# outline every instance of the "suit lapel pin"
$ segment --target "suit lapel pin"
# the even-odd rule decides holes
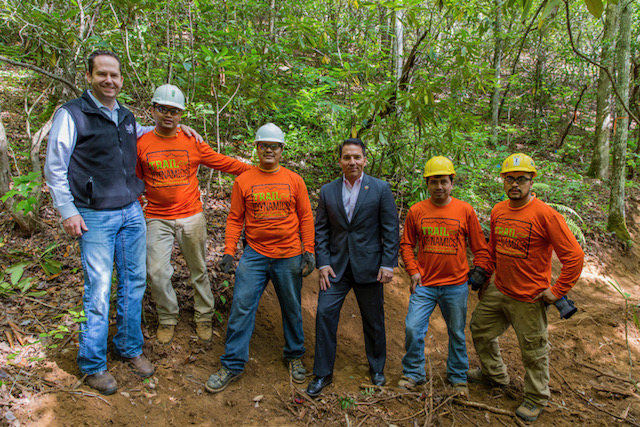
[[[363,188],[366,190],[370,189],[369,188],[369,186],[367,185]]]

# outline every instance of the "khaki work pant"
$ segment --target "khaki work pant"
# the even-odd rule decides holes
[[[214,313],[214,300],[207,272],[205,256],[206,236],[206,226],[204,214],[201,212],[193,216],[173,220],[155,219],[147,219],[147,275],[152,296],[156,303],[159,324],[177,324],[179,311],[177,297],[172,285],[171,280],[174,270],[170,262],[174,241],[177,240],[183,256],[190,271],[191,281],[195,291],[194,298],[194,321],[211,321]]]
[[[531,303],[515,300],[503,294],[491,283],[473,313],[470,325],[474,345],[480,360],[483,374],[495,381],[502,384],[508,383],[509,379],[506,367],[501,357],[497,338],[504,333],[510,325],[514,328],[519,344],[526,373],[524,380],[524,397],[540,407],[545,407],[550,396],[549,385],[549,356],[547,311],[543,302]]]

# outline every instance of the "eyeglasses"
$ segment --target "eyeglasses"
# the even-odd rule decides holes
[[[170,113],[173,116],[177,116],[182,114],[183,110],[182,110],[178,108],[169,108],[159,105],[154,105],[155,110],[159,113],[164,114]]]
[[[261,142],[257,144],[259,149],[262,151],[267,151],[265,150],[270,149],[273,151],[284,148],[282,143],[267,143]]]
[[[533,179],[522,176],[515,178],[511,176],[506,176],[503,180],[509,184],[514,184],[512,183],[517,182],[518,185],[522,185],[532,180]]]

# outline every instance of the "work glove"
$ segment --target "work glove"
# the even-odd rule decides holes
[[[311,274],[315,268],[315,259],[314,255],[310,252],[305,252],[302,257],[301,266],[301,272],[303,276],[304,277],[305,277]]]
[[[234,260],[233,256],[232,256],[228,254],[224,254],[222,258],[218,265],[220,269],[223,273],[233,273],[233,266]]]
[[[468,283],[470,284],[473,291],[478,291],[483,284],[487,281],[488,277],[488,273],[482,268],[478,266],[474,266],[474,268],[469,271],[468,278]]]

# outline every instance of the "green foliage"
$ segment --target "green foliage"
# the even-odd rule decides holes
[[[79,330],[72,330],[64,324],[58,324],[55,328],[47,332],[40,333],[39,336],[43,339],[35,342],[40,342],[44,340],[49,342],[54,341],[59,341],[72,334],[76,334],[80,332]],[[85,322],[87,319],[84,314],[84,310],[80,311],[68,310],[67,314],[62,314],[55,317],[60,318],[64,316],[69,318],[72,322],[79,323]],[[59,344],[53,342],[47,345],[47,348],[57,348]]]
[[[3,280],[0,284],[0,296],[14,295],[18,291],[23,294],[30,289],[35,278],[31,277],[24,277],[25,268],[31,264],[30,262],[19,262],[5,269],[3,276]],[[9,282],[4,280],[8,274],[9,276]]]
[[[34,193],[40,189],[41,183],[41,175],[32,171],[26,175],[22,175],[12,178],[13,182],[13,188],[0,198],[1,202],[5,202],[10,198],[16,197],[17,202],[13,206],[13,210],[18,213],[27,214],[34,211],[37,208],[38,200]]]
[[[571,208],[564,205],[553,203],[548,203],[548,205],[552,207],[560,213],[564,218],[570,230],[581,244],[586,246],[586,240],[582,230],[586,226],[584,222],[580,216],[576,211]]]
[[[51,243],[44,250],[36,249],[36,255],[34,259],[33,255],[22,251],[15,250],[11,250],[7,257],[20,260],[20,261],[5,269],[3,276],[3,280],[0,284],[0,295],[15,295],[17,290],[23,295],[31,288],[36,278],[26,276],[25,272],[37,264],[48,278],[60,273],[63,263],[54,259],[54,251],[60,245],[57,243]],[[47,292],[43,291],[32,291],[28,295],[32,297],[42,296]],[[9,280],[5,281],[8,275]]]
[[[369,388],[366,388],[360,392],[364,397],[372,397],[375,393],[375,389],[371,387],[367,387]]]
[[[339,396],[338,401],[340,404],[342,409],[346,409],[353,408],[357,407],[357,403],[356,403],[354,398],[347,396],[343,396],[345,397],[340,397]]]
[[[546,1],[528,33],[526,29],[541,2],[531,0],[499,2],[504,17],[502,81],[495,80],[492,62],[496,37],[493,30],[496,3],[473,1],[316,2],[307,0],[277,3],[273,10],[268,2],[254,0],[225,2],[223,7],[214,2],[172,2],[165,4],[147,1],[101,3],[4,1],[0,9],[6,27],[0,36],[0,52],[10,58],[44,68],[83,86],[84,58],[95,48],[113,49],[121,57],[125,82],[120,99],[138,108],[147,107],[154,86],[170,82],[182,88],[188,100],[186,123],[202,132],[207,140],[220,142],[221,152],[250,156],[255,129],[270,120],[284,129],[287,140],[284,162],[304,177],[311,192],[340,174],[335,153],[336,144],[356,133],[369,145],[367,173],[390,181],[403,207],[428,197],[421,173],[424,164],[433,154],[451,157],[458,171],[453,195],[471,203],[485,217],[503,193],[496,181],[496,164],[513,151],[541,151],[546,190],[536,180],[536,187],[550,203],[568,205],[580,213],[588,203],[590,186],[580,178],[579,164],[567,169],[567,163],[583,157],[589,136],[570,134],[551,161],[546,154],[573,111],[582,83],[591,85],[598,70],[575,55],[567,42],[566,28],[559,16],[564,4],[558,0]],[[589,17],[602,14],[602,0],[569,3],[573,28],[579,28],[578,48],[590,55],[597,51],[602,23]],[[497,142],[489,139],[487,100],[497,84],[505,91]],[[394,18],[396,11],[403,11],[405,79],[400,84],[394,65],[396,58]],[[15,185],[12,195],[22,199],[13,206],[25,213],[36,208],[29,192],[35,177]],[[594,90],[585,92],[574,128],[592,129],[594,119],[587,105],[593,104]],[[73,93],[62,93],[58,81],[42,110],[48,110]],[[630,167],[640,162],[631,148],[627,159]],[[16,157],[28,155],[23,149]]]

